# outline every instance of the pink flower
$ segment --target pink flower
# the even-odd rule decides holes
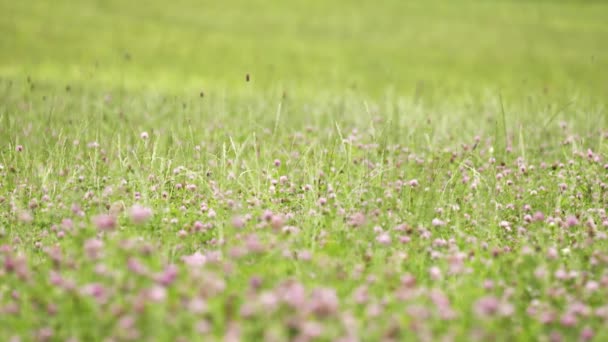
[[[211,325],[208,321],[203,319],[203,320],[198,321],[196,324],[196,331],[200,334],[205,334],[209,333],[211,329]]]
[[[555,278],[559,279],[560,280],[567,280],[568,278],[568,274],[564,269],[560,268],[561,269],[557,269],[554,274]]]
[[[534,272],[534,276],[538,279],[540,279],[544,278],[547,272],[547,271],[544,267],[540,266],[536,268]]]
[[[31,223],[33,220],[34,219],[32,215],[29,211],[22,211],[19,213],[18,220],[24,223]]]
[[[207,302],[201,298],[197,297],[191,299],[188,304],[188,308],[192,313],[197,314],[203,313],[207,311],[208,307]]]
[[[137,205],[133,205],[130,211],[130,217],[133,223],[138,224],[142,224],[146,222],[152,217],[153,213],[151,209],[149,208],[144,207],[140,205],[136,204]]]
[[[595,335],[595,334],[592,328],[588,326],[585,326],[582,330],[580,334],[580,336],[581,340],[585,341],[589,341],[592,340]]]
[[[84,295],[90,296],[95,298],[99,303],[103,303],[106,301],[107,297],[107,292],[103,285],[99,283],[91,283],[86,285],[81,288],[81,293]]]
[[[435,227],[445,226],[445,222],[442,220],[438,218],[435,218],[433,219],[431,224]]]
[[[198,232],[203,231],[204,227],[205,227],[203,223],[199,221],[195,221],[197,222],[194,222],[193,227],[194,231]]]
[[[557,249],[554,247],[550,247],[547,252],[547,258],[551,260],[554,260],[558,258],[559,256]]]
[[[337,312],[339,304],[339,301],[336,293],[334,289],[328,288],[318,288],[313,291],[311,295],[310,305],[311,311],[317,315],[322,316],[326,316],[331,315]]]
[[[493,315],[497,313],[499,309],[500,305],[499,301],[496,297],[492,296],[487,296],[479,299],[474,305],[474,310],[477,315],[481,317],[486,316]]]
[[[271,220],[270,218],[270,223],[273,229],[280,229],[284,224],[284,219],[282,215],[272,215]]]
[[[83,212],[78,204],[72,204],[71,209],[74,215],[81,216],[81,217],[84,216],[84,212]]]
[[[62,220],[61,225],[65,230],[71,230],[73,227],[73,221],[71,219],[67,218],[66,218]]]
[[[288,284],[284,290],[281,297],[284,302],[288,305],[295,309],[300,308],[306,303],[306,291],[303,285],[296,282],[291,282],[293,283]]]
[[[312,257],[312,255],[310,251],[306,250],[303,250],[298,253],[298,259],[304,261],[310,261]]]
[[[85,240],[84,247],[85,252],[89,258],[94,259],[98,259],[104,246],[104,245],[103,241],[95,238]]]
[[[429,295],[429,296],[431,300],[439,310],[449,309],[451,306],[449,298],[442,292],[439,290],[432,290]]]
[[[441,275],[441,271],[438,266],[434,266],[429,269],[429,276],[430,276],[432,280],[437,280],[441,279],[442,273]]]
[[[127,260],[127,266],[128,270],[136,274],[142,275],[147,273],[148,271],[146,267],[143,264],[133,257],[132,257]]]
[[[538,211],[534,213],[533,218],[532,216],[533,221],[540,222],[544,221],[545,220],[545,216],[542,212]]]
[[[245,225],[245,221],[243,217],[241,216],[236,216],[232,218],[232,222],[231,222],[233,227],[239,229],[243,228]]]
[[[116,219],[114,216],[105,214],[94,216],[93,221],[95,225],[99,230],[106,231],[110,231],[115,229],[116,227]]]
[[[126,316],[121,317],[118,322],[118,326],[123,329],[128,330],[134,327],[136,322],[136,318],[135,317],[130,315],[126,315]]]
[[[178,269],[176,265],[172,264],[171,264],[166,267],[164,271],[156,277],[156,281],[162,285],[164,286],[168,286],[172,284],[176,279],[178,275]]]
[[[18,153],[19,152],[23,151],[24,147],[21,145],[17,145],[15,149]]]
[[[351,226],[356,227],[356,228],[359,227],[363,226],[366,222],[366,218],[364,214],[360,212],[358,212],[350,216],[348,224]]]
[[[257,235],[253,234],[249,235],[245,240],[246,247],[249,252],[256,253],[260,253],[264,251],[265,249],[264,245],[262,244]]]
[[[407,288],[414,288],[416,285],[416,279],[413,275],[409,274],[406,274],[401,277],[400,281],[403,286]]]
[[[142,131],[140,135],[141,139],[145,140],[148,139],[149,136],[147,132],[144,131],[143,133]]]
[[[167,295],[167,291],[164,287],[156,285],[151,288],[147,290],[147,296],[151,301],[156,302],[163,302]]]
[[[408,236],[406,235],[402,235],[399,237],[399,241],[404,244],[406,244],[410,242],[411,240],[412,239]]]
[[[50,327],[43,327],[35,332],[36,340],[37,341],[44,342],[52,340],[54,333],[53,329]]]
[[[271,312],[275,310],[279,304],[279,299],[278,297],[275,293],[268,291],[261,293],[258,298],[258,301],[267,312]]]
[[[598,290],[599,288],[599,283],[595,281],[591,280],[592,281],[588,281],[585,286],[586,290],[590,292],[594,292]]]
[[[381,244],[384,245],[390,245],[391,243],[391,238],[389,234],[385,232],[383,232],[376,237],[376,241]]]
[[[575,315],[570,313],[567,313],[563,315],[560,320],[560,324],[565,327],[575,327],[578,321]]]
[[[262,214],[261,218],[265,221],[270,221],[273,217],[274,216],[272,211],[270,210],[265,210]]]
[[[363,285],[357,288],[353,291],[353,295],[352,295],[355,302],[359,304],[362,304],[368,301],[369,297],[368,290],[367,286]]]
[[[500,315],[506,317],[512,316],[514,314],[515,310],[514,306],[510,303],[506,302],[503,301],[500,306],[499,311]]]
[[[574,216],[568,216],[566,219],[565,224],[567,228],[570,228],[575,226],[579,224],[579,223],[578,219]]]
[[[207,261],[207,260],[206,256],[197,251],[193,255],[183,256],[182,259],[186,265],[193,267],[199,267],[204,265]]]
[[[307,337],[303,340],[314,339],[315,339],[319,337],[323,332],[323,327],[320,323],[313,321],[308,321],[301,323],[300,328],[301,334]]]

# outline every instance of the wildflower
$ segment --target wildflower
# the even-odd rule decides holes
[[[429,276],[434,280],[438,280],[440,279],[442,275],[441,271],[438,266],[434,266],[429,269]]]
[[[19,214],[18,219],[19,221],[28,224],[26,223],[31,223],[33,220],[34,219],[32,215],[29,211],[21,211]]]
[[[599,288],[599,283],[595,281],[588,281],[585,286],[586,290],[590,292],[594,292],[598,290]]]
[[[353,291],[353,295],[352,295],[355,302],[359,304],[362,304],[368,301],[369,297],[368,289],[366,285],[361,285]]]
[[[306,303],[306,292],[304,286],[296,282],[292,282],[287,285],[282,294],[281,299],[288,305],[295,309],[300,308]]]
[[[321,335],[323,331],[323,327],[320,323],[313,321],[306,321],[306,322],[300,324],[300,330],[301,334],[305,337],[303,340],[309,340],[309,339],[313,340],[317,338]]]
[[[554,247],[550,247],[547,251],[547,258],[550,260],[555,260],[557,259],[559,255],[557,249]]]
[[[284,219],[282,215],[272,215],[271,220],[270,218],[270,223],[273,229],[279,229],[283,227],[284,223]]]
[[[360,212],[358,212],[350,216],[348,223],[351,226],[356,228],[360,227],[364,225],[366,221],[366,218],[364,214]]]
[[[194,221],[193,227],[194,231],[199,232],[203,230],[204,228],[204,224],[202,222],[198,221],[196,221],[195,223]]]
[[[110,231],[115,229],[116,227],[116,219],[114,216],[105,214],[94,216],[93,221],[97,229],[104,231]]]
[[[385,232],[377,236],[376,239],[377,242],[383,245],[390,245],[391,243],[391,238],[389,234]]]
[[[136,204],[131,208],[130,213],[130,217],[132,222],[136,224],[142,224],[146,222],[151,218],[153,214],[151,209]]]
[[[579,223],[578,219],[574,216],[569,216],[566,218],[565,225],[568,229],[569,228],[573,227],[579,224]]]
[[[545,220],[545,216],[542,212],[538,211],[534,213],[533,218],[532,216],[533,221],[537,222],[541,222]]]
[[[199,267],[203,265],[207,262],[207,260],[206,256],[197,251],[193,255],[183,256],[182,259],[186,265],[194,267]]]
[[[278,296],[274,293],[269,291],[267,291],[260,294],[258,300],[259,302],[262,306],[267,312],[271,312],[275,310],[278,306],[279,304],[279,300]]]
[[[434,227],[438,227],[445,226],[446,223],[442,220],[438,218],[434,218],[431,223]]]
[[[67,218],[65,219],[63,219],[61,223],[62,228],[69,231],[70,230],[73,228],[73,221],[71,219]]]
[[[89,258],[94,260],[99,258],[104,245],[103,241],[95,238],[85,240],[84,247],[85,252]]]
[[[99,283],[91,283],[86,285],[81,288],[81,293],[84,295],[90,296],[95,298],[99,303],[103,303],[106,301],[107,297],[107,291],[103,285]]]
[[[496,297],[492,296],[487,296],[479,299],[474,305],[474,310],[477,315],[481,317],[485,316],[494,315],[498,312],[500,305],[500,301]]]
[[[312,257],[312,256],[311,252],[307,250],[303,250],[298,253],[298,259],[304,261],[310,261]]]
[[[163,302],[167,295],[167,289],[161,286],[156,285],[147,290],[147,298],[154,302]]]
[[[168,286],[172,284],[176,279],[178,274],[178,269],[176,265],[172,264],[171,264],[166,267],[164,271],[156,277],[156,281],[162,285],[164,286]]]
[[[207,302],[203,299],[198,297],[194,297],[196,298],[191,299],[188,304],[188,308],[191,312],[195,314],[199,314],[207,312],[208,307]]]
[[[328,288],[318,288],[313,291],[311,295],[311,301],[310,303],[311,311],[320,316],[327,316],[336,313],[338,309],[339,303],[337,295],[334,289]]]
[[[245,240],[246,247],[249,252],[255,253],[259,253],[264,251],[265,249],[264,245],[262,244],[257,235],[253,234],[250,234]]]
[[[231,222],[233,227],[239,229],[243,228],[245,225],[245,221],[243,217],[241,216],[237,216],[233,217]]]
[[[274,216],[272,212],[272,211],[267,209],[267,210],[264,211],[261,217],[262,220],[266,221],[270,221],[273,217]]]
[[[132,257],[127,260],[127,267],[129,271],[135,273],[133,274],[138,274],[142,275],[147,274],[148,271],[146,267],[140,262],[136,259]]]
[[[595,335],[595,334],[592,328],[588,326],[585,326],[582,330],[580,334],[580,337],[582,341],[588,341],[592,340]]]
[[[577,323],[578,321],[575,315],[571,313],[567,313],[563,315],[560,320],[560,324],[565,327],[574,327]]]

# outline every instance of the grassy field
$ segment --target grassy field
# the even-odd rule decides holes
[[[212,2],[187,0],[138,2],[104,1],[0,1],[0,214],[0,341],[426,341],[576,341],[608,341],[608,225],[608,116],[605,105],[608,92],[608,4],[598,1],[458,1],[443,2],[251,1]]]

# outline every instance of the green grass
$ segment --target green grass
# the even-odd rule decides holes
[[[222,89],[240,87],[245,73],[250,73],[257,84],[264,88],[280,86],[314,95],[321,90],[343,90],[355,86],[365,92],[379,93],[391,88],[408,95],[415,92],[464,93],[486,87],[533,90],[592,91],[594,95],[606,95],[606,77],[600,72],[608,66],[607,47],[602,43],[608,36],[608,29],[604,23],[608,7],[604,2],[562,1],[498,1],[418,2],[384,1],[380,4],[350,4],[346,2],[305,1],[285,2],[254,1],[206,2],[179,0],[169,4],[159,1],[125,4],[121,1],[79,2],[61,1],[51,2],[1,2],[0,9],[3,13],[0,63],[3,74],[16,76],[28,74],[35,78],[57,82],[70,80],[91,81],[120,86],[161,88],[171,91],[197,91],[201,88]]]
[[[324,2],[232,1],[225,3],[186,1],[136,3],[51,1],[0,2],[0,208],[0,339],[43,340],[221,340],[237,334],[241,340],[441,340],[546,340],[558,336],[573,341],[592,331],[596,341],[606,340],[608,273],[606,164],[608,118],[605,107],[608,27],[604,23],[608,8],[603,2],[563,1],[487,1],[350,3],[345,1]],[[134,203],[152,209],[153,217],[139,225],[129,214]],[[113,230],[96,225],[97,214],[118,220]],[[183,257],[204,254],[204,265],[190,265]]]

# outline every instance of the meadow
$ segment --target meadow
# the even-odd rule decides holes
[[[608,4],[600,1],[380,1],[193,1],[0,1],[0,186],[0,341],[608,341],[608,115],[605,110],[608,91]]]

